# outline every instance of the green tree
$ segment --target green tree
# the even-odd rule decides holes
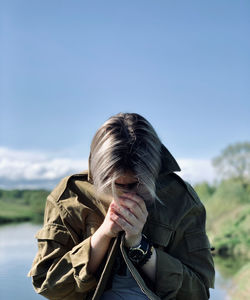
[[[233,178],[238,180],[245,185],[250,182],[250,142],[241,142],[233,144],[228,146],[222,151],[220,155],[214,158],[212,162],[217,171],[219,176],[223,179]]]
[[[216,189],[215,187],[206,182],[202,182],[200,183],[195,185],[194,188],[198,195],[200,197],[202,201],[204,201],[208,200],[212,196]]]

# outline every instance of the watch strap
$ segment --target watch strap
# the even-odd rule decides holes
[[[152,254],[152,245],[148,239],[145,235],[142,235],[142,237],[141,241],[139,245],[134,247],[130,247],[128,250],[128,255],[131,261],[132,260],[136,265],[140,266],[138,265],[142,266],[143,265],[148,261]],[[136,256],[134,254],[134,252],[140,253],[140,255],[137,259]]]
[[[147,251],[148,247],[149,244],[148,239],[143,233],[142,236],[142,237],[139,245],[131,247],[130,246],[129,250],[140,249],[144,250],[142,251]]]
[[[146,254],[142,260],[138,263],[138,266],[141,267],[146,264],[152,255],[154,250],[153,244],[152,246],[151,244]]]

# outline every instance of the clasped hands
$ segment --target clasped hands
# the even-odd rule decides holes
[[[125,246],[129,247],[133,247],[139,245],[141,240],[142,234],[142,230],[147,219],[148,213],[144,200],[141,197],[134,193],[124,193],[115,200],[112,200],[110,205],[106,216],[102,225],[105,235],[109,237],[116,237],[120,231],[125,231]]]

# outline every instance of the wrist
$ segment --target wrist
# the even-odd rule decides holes
[[[93,236],[97,236],[96,237],[104,242],[110,242],[110,240],[114,237],[112,236],[111,236],[109,232],[106,232],[104,228],[103,229],[102,224],[93,235]]]
[[[142,234],[138,234],[140,235],[137,235],[133,237],[126,238],[126,235],[125,238],[125,245],[127,248],[131,248],[139,246],[141,242],[142,238]]]

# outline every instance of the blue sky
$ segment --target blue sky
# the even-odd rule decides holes
[[[33,168],[35,162],[28,158],[37,155],[53,159],[70,159],[73,164],[88,157],[90,142],[96,130],[110,116],[120,111],[137,112],[146,117],[156,129],[161,139],[177,159],[196,160],[209,160],[220,153],[223,148],[232,143],[250,140],[250,103],[249,99],[250,85],[250,1],[162,1],[135,0],[119,1],[68,1],[0,0],[1,29],[0,34],[1,53],[0,58],[0,99],[1,103],[0,120],[0,143],[2,158],[1,170],[5,169],[2,179],[7,180],[6,169],[12,170],[5,161],[13,162],[14,157],[20,157],[19,164],[23,162],[22,154]]]

